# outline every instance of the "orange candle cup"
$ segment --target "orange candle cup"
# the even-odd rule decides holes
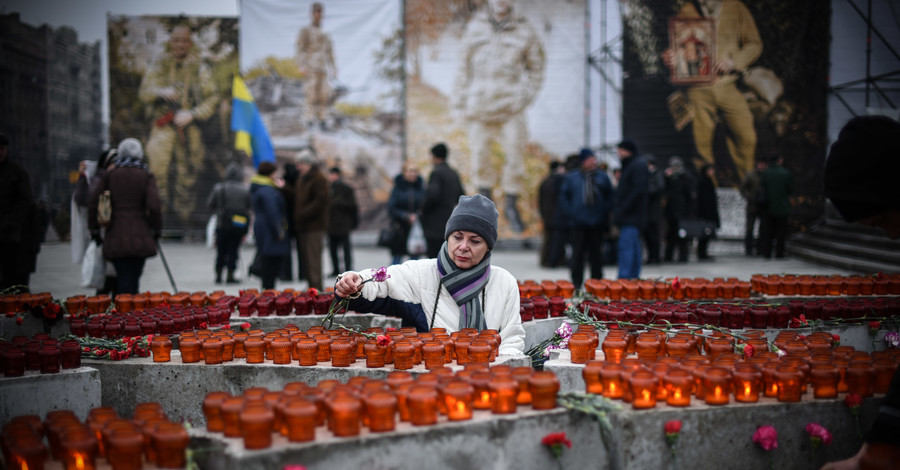
[[[840,375],[837,368],[829,363],[820,363],[813,365],[810,369],[810,381],[813,387],[814,398],[819,399],[831,399],[836,398],[838,394],[837,390],[837,386],[840,379]]]
[[[207,431],[212,432],[224,432],[225,425],[221,408],[226,398],[232,397],[229,393],[222,391],[215,391],[207,393],[202,404],[202,410],[207,422]]]
[[[414,362],[415,350],[415,346],[410,342],[406,340],[395,342],[394,341],[392,350],[394,362],[394,368],[397,370],[407,370],[412,368]]]
[[[585,364],[590,360],[591,352],[594,346],[593,338],[587,333],[575,333],[569,338],[568,347],[571,357],[571,362],[574,364]]]
[[[517,408],[518,382],[509,375],[493,376],[489,383],[489,388],[491,396],[491,409],[493,414],[510,414],[515,413]]]
[[[736,401],[746,403],[753,403],[758,402],[763,379],[762,373],[754,366],[750,364],[738,364],[733,371],[733,382],[732,384]]]
[[[854,394],[858,394],[863,397],[870,397],[874,395],[874,390],[875,370],[871,363],[865,362],[851,362],[848,367],[845,374],[848,389],[848,393]]]
[[[289,338],[282,337],[271,340],[270,346],[272,353],[272,358],[273,364],[290,364],[292,361],[292,352],[294,345]]]
[[[532,408],[536,410],[549,409],[555,408],[557,404],[556,399],[560,388],[560,384],[558,379],[554,373],[549,371],[535,371],[529,379],[529,383],[532,395]]]
[[[182,425],[175,423],[163,423],[158,425],[152,435],[152,442],[157,458],[157,466],[163,468],[183,468],[186,464],[186,457],[185,452],[190,440],[188,433]]]
[[[294,347],[298,357],[299,365],[304,366],[315,366],[318,362],[317,356],[318,344],[314,338],[300,338]]]
[[[604,397],[612,399],[622,399],[624,392],[624,385],[622,379],[622,374],[625,369],[621,364],[613,363],[607,361],[603,368],[599,371],[602,384],[602,392]]]
[[[347,395],[340,395],[332,398],[328,404],[329,411],[329,427],[336,436],[345,437],[358,435],[360,431],[362,404],[358,398]]]
[[[381,390],[372,392],[365,398],[366,414],[370,431],[375,432],[385,432],[394,430],[396,426],[396,418],[398,403],[396,395],[391,390]]]
[[[172,342],[168,336],[159,335],[154,337],[154,338],[151,342],[150,347],[153,358],[153,362],[171,362],[171,353],[173,346]]]
[[[224,347],[221,341],[217,339],[208,339],[202,342],[202,350],[205,362],[208,365],[222,364],[222,354]]]
[[[333,341],[330,346],[330,352],[332,364],[332,367],[349,367],[351,363],[355,362],[356,345],[345,339],[340,339],[342,340]]]
[[[409,407],[410,421],[414,426],[437,424],[438,414],[438,392],[432,386],[414,385],[409,390],[407,398],[407,406]]]
[[[264,363],[265,359],[266,342],[262,338],[256,337],[249,337],[244,342],[244,347],[246,354],[246,364]]]
[[[144,440],[142,432],[134,427],[129,430],[123,429],[116,430],[109,435],[107,439],[107,461],[114,470],[140,470],[142,467],[142,461]]]
[[[666,389],[666,402],[668,406],[685,407],[690,405],[691,397],[693,390],[694,379],[690,372],[682,369],[675,368],[670,370],[665,374],[664,385]]]
[[[784,364],[777,367],[775,371],[775,377],[777,385],[777,397],[779,402],[797,402],[801,401],[804,385],[804,373],[794,365]]]
[[[317,422],[317,407],[312,401],[302,398],[291,398],[282,408],[284,418],[288,431],[287,436],[290,442],[306,442],[315,440],[315,430]]]
[[[582,371],[582,376],[585,383],[585,392],[600,395],[603,393],[603,384],[601,374],[601,372],[606,363],[604,361],[594,360],[586,363],[584,368]]]
[[[445,366],[444,358],[445,348],[443,342],[432,340],[433,341],[428,341],[423,344],[422,349],[424,364],[427,369],[433,369]]]
[[[233,438],[242,436],[241,429],[240,414],[243,408],[245,401],[243,397],[225,397],[220,407],[223,424],[224,425],[223,432],[224,436]]]
[[[657,398],[657,389],[659,386],[659,381],[657,377],[653,372],[643,369],[638,369],[629,374],[628,382],[632,395],[632,405],[634,409],[646,409],[655,407]]]
[[[201,345],[200,341],[195,338],[188,338],[182,337],[179,342],[179,351],[180,351],[183,363],[193,363],[200,362],[202,358]]]
[[[731,370],[721,367],[708,367],[704,373],[704,380],[705,400],[708,405],[727,405],[730,401],[730,393],[732,378]]]
[[[252,401],[245,404],[244,408],[240,414],[240,419],[241,431],[245,449],[263,449],[271,447],[275,418],[273,411],[264,402]]]
[[[453,380],[445,385],[442,390],[442,395],[447,416],[449,420],[454,421],[468,420],[472,418],[473,412],[473,400],[475,391],[471,384],[462,380]]]

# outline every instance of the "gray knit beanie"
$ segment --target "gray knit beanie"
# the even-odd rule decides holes
[[[138,139],[132,138],[126,138],[120,142],[117,149],[119,157],[122,159],[143,160],[144,156],[142,144]]]
[[[472,196],[460,196],[458,203],[447,222],[445,232],[445,239],[449,238],[452,233],[459,230],[474,232],[483,238],[488,245],[489,249],[493,248],[497,238],[498,212],[493,201],[479,193]]]

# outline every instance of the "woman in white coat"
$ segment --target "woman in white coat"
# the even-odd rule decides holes
[[[518,285],[515,278],[505,269],[491,265],[491,252],[497,239],[498,213],[493,201],[479,194],[472,196],[461,196],[446,225],[444,242],[437,259],[413,260],[386,268],[387,278],[379,282],[368,282],[375,275],[374,271],[346,272],[339,276],[335,285],[336,296],[353,299],[349,307],[356,311],[395,315],[401,317],[404,326],[415,326],[418,331],[427,331],[434,327],[443,327],[449,332],[469,328],[498,330],[501,336],[500,355],[523,355],[525,333],[521,323]]]

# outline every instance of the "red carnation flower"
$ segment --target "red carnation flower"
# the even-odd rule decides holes
[[[240,324],[242,331],[246,331],[250,329],[251,327],[250,323],[248,322],[244,322]]]
[[[758,427],[754,433],[752,438],[753,442],[758,444],[763,450],[767,451],[778,448],[777,435],[776,429],[772,426],[767,425]]]
[[[24,318],[22,317],[16,317],[16,319],[15,321],[17,325],[22,325],[24,322]]]
[[[743,350],[743,355],[745,359],[749,359],[753,356],[755,351],[754,347],[750,344],[745,344]]]
[[[833,334],[832,337],[832,342],[833,346],[837,347],[838,346],[841,344],[841,340],[840,335],[836,334]]]
[[[572,442],[567,437],[565,432],[555,432],[547,435],[541,440],[542,444],[548,447],[557,459],[561,457],[563,450],[563,446],[570,448],[572,447]]]
[[[381,347],[385,347],[389,346],[392,342],[392,340],[389,336],[385,335],[378,335],[376,339],[376,342],[377,346]]]
[[[852,393],[846,396],[844,400],[845,405],[854,413],[858,413],[862,402],[862,398],[860,394]]]

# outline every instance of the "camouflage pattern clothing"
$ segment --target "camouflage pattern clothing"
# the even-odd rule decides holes
[[[522,158],[527,138],[527,128],[524,111],[532,103],[542,86],[545,64],[545,54],[538,35],[525,18],[511,15],[504,21],[497,23],[484,9],[470,21],[463,36],[466,40],[462,53],[463,60],[455,82],[454,106],[465,119],[471,155],[470,174],[476,189],[492,188],[495,176],[483,175],[482,165],[489,160],[491,139],[498,139],[505,157],[501,185],[505,194],[521,194],[525,166]]]
[[[304,119],[307,123],[315,120],[324,121],[331,96],[331,88],[328,81],[330,71],[332,77],[336,77],[337,73],[333,55],[332,39],[321,28],[314,25],[310,25],[302,28],[296,42],[296,61],[299,69],[306,72],[303,79],[306,104],[304,111]]]
[[[215,112],[219,97],[209,67],[196,56],[190,55],[180,63],[167,54],[153,64],[144,75],[139,92],[139,98],[146,103],[151,124],[150,134],[145,149],[149,166],[155,174],[158,181],[160,196],[164,206],[169,205],[183,222],[187,222],[195,209],[195,183],[204,163],[205,147],[198,123],[211,117]],[[180,130],[173,122],[174,113],[180,110],[189,110],[195,120]],[[173,86],[179,95],[178,103],[170,103],[159,97],[162,90]],[[174,181],[169,181],[169,170],[174,164]]]

